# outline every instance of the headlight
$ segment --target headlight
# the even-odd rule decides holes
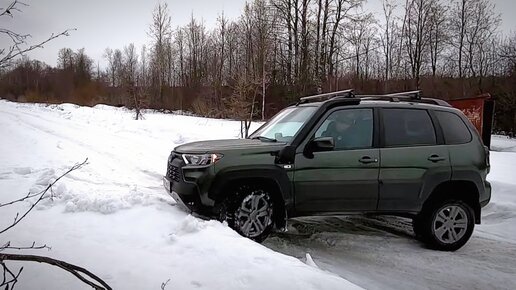
[[[221,154],[183,154],[182,157],[186,164],[189,165],[201,166],[206,165],[212,164],[216,162],[222,158],[224,156]]]

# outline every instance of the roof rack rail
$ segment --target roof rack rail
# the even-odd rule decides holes
[[[413,100],[417,100],[421,99],[421,91],[417,90],[419,91],[411,91],[394,93],[384,94],[364,95],[357,95],[357,97],[364,98],[380,98],[389,99],[389,98],[394,100],[398,98],[398,97],[405,98],[409,98]]]
[[[394,93],[387,94],[384,96],[393,97],[409,97],[412,99],[421,99],[421,94],[422,94],[421,90],[418,90],[414,91],[410,91]]]
[[[425,98],[421,97],[422,93],[419,89],[418,91],[413,91],[394,93],[387,94],[381,95],[358,95],[355,97],[365,100],[380,100],[394,102],[406,101],[411,102],[432,104],[442,106],[451,107],[450,104],[443,100],[432,98]]]
[[[337,97],[354,98],[354,90],[352,89],[347,89],[349,90],[345,90],[327,93],[303,97],[301,97],[298,103],[305,103],[316,100],[321,100],[335,98]]]

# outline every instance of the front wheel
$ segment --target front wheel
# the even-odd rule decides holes
[[[273,218],[274,208],[272,199],[270,193],[263,189],[243,186],[238,189],[236,193],[228,197],[224,202],[221,208],[220,215],[220,220],[227,222],[229,226],[243,236],[258,242],[265,240],[272,230],[273,226]]]
[[[445,200],[447,201],[437,202],[430,205],[419,214],[414,225],[414,230],[416,236],[420,236],[421,240],[433,248],[445,251],[454,251],[462,247],[468,241],[472,234],[475,222],[472,208],[465,202],[458,200]]]

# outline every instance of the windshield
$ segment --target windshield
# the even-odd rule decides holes
[[[306,107],[290,107],[283,110],[276,115],[264,125],[252,134],[249,138],[258,138],[264,140],[284,142],[288,142],[291,141],[301,128],[310,118],[317,108],[312,106]]]

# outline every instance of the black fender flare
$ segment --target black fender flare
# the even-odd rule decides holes
[[[254,165],[250,166],[235,166],[226,168],[217,173],[208,193],[209,198],[216,201],[223,199],[225,195],[224,189],[239,180],[248,179],[266,179],[275,183],[283,200],[285,208],[288,210],[294,203],[294,199],[292,189],[292,184],[285,170],[279,166],[273,165]]]

